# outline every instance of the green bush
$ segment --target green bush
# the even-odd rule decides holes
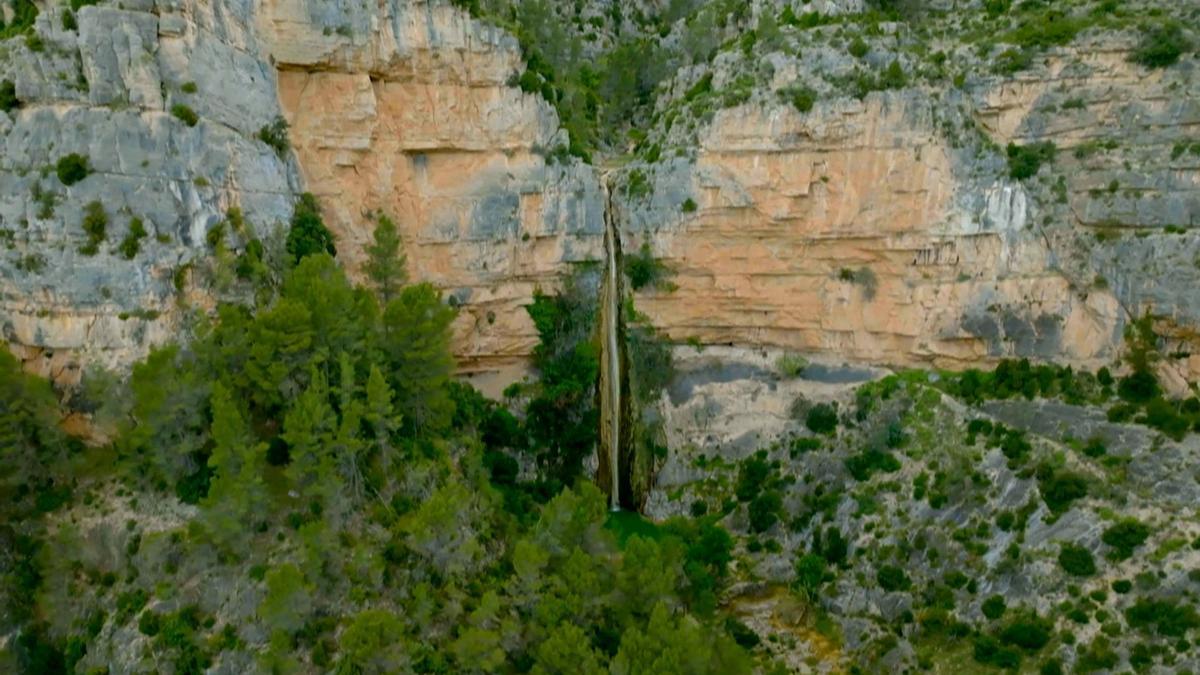
[[[1061,660],[1056,657],[1052,657],[1045,662],[1039,669],[1039,675],[1064,675],[1064,672]]]
[[[692,213],[696,211],[698,207],[696,203],[693,199],[689,197],[682,202],[681,207],[682,212],[687,213]]]
[[[752,531],[758,533],[764,532],[778,521],[778,515],[782,509],[782,499],[779,493],[773,489],[763,492],[751,501],[748,508],[749,523]]]
[[[1094,459],[1105,455],[1107,451],[1103,438],[1096,436],[1092,436],[1082,448],[1083,454]]]
[[[132,260],[140,250],[140,242],[148,235],[141,218],[135,217],[130,220],[129,231],[120,243],[118,248],[123,257],[128,260]]]
[[[1084,547],[1072,544],[1064,544],[1061,549],[1058,558],[1059,563],[1068,574],[1078,577],[1085,577],[1092,576],[1096,571],[1094,559],[1090,551]]]
[[[1010,142],[1006,150],[1010,177],[1019,180],[1023,180],[1035,175],[1043,164],[1053,161],[1056,153],[1056,147],[1052,141],[1043,141],[1020,146]]]
[[[177,103],[172,106],[170,111],[173,116],[185,123],[188,127],[193,127],[198,123],[199,119],[198,115],[188,106],[181,103]]]
[[[333,256],[337,253],[332,234],[325,226],[315,197],[310,193],[304,193],[295,206],[286,243],[286,249],[296,263],[305,257],[321,253],[327,253]]]
[[[1038,651],[1047,644],[1051,638],[1053,626],[1052,622],[1035,615],[1027,615],[1015,619],[1003,628],[999,636],[1001,641],[1006,644],[1022,648],[1028,651]]]
[[[1147,369],[1138,369],[1118,382],[1117,394],[1124,400],[1131,403],[1145,403],[1152,400],[1161,394],[1161,389],[1154,374]]]
[[[1043,500],[1051,511],[1056,514],[1062,513],[1069,509],[1073,501],[1087,496],[1087,488],[1088,482],[1085,477],[1069,472],[1060,470],[1056,471],[1046,467],[1041,467],[1038,472],[1039,487]]]
[[[984,635],[980,635],[975,638],[973,646],[973,659],[980,663],[992,665],[1000,668],[1015,669],[1020,666],[1021,656],[1020,652],[1012,648],[1001,644],[994,638]]]
[[[1086,20],[1069,16],[1058,10],[1051,10],[1046,12],[1034,13],[1022,19],[1019,27],[1003,36],[1004,41],[1021,47],[1042,48],[1067,44],[1073,40],[1078,33],[1086,24]]]
[[[845,465],[853,477],[859,481],[867,481],[874,473],[891,473],[897,471],[901,468],[901,464],[891,453],[875,449],[869,449],[845,459]]]
[[[1102,533],[1101,540],[1112,549],[1108,557],[1117,561],[1125,560],[1131,557],[1136,549],[1142,545],[1148,538],[1150,534],[1150,530],[1147,526],[1132,518],[1126,518],[1107,528]]]
[[[1075,668],[1075,672],[1084,673],[1090,673],[1112,669],[1119,663],[1120,658],[1111,647],[1105,636],[1097,636],[1089,646],[1079,650]]]
[[[991,595],[981,604],[981,610],[985,617],[991,620],[995,620],[1001,617],[1006,610],[1006,604],[1004,598],[999,595]]]
[[[1200,626],[1200,616],[1191,605],[1177,599],[1152,599],[1140,598],[1124,612],[1129,627],[1146,630],[1152,627],[1159,635],[1167,637],[1183,637],[1191,630]]]
[[[625,272],[633,289],[638,290],[648,286],[659,286],[669,274],[669,269],[662,261],[654,257],[648,243],[643,243],[637,253],[625,257],[624,262]]]
[[[899,89],[907,86],[907,75],[898,60],[893,60],[884,71],[879,81],[881,89]]]
[[[816,593],[827,579],[826,562],[821,556],[810,553],[801,557],[796,563],[796,586],[803,592],[811,596]]]
[[[794,378],[799,377],[808,365],[807,360],[801,356],[795,354],[787,353],[778,357],[775,362],[775,370],[778,375],[785,378]]]
[[[1141,39],[1129,59],[1148,68],[1164,68],[1175,64],[1183,53],[1191,50],[1192,45],[1185,35],[1179,22],[1171,20],[1144,27]]]
[[[837,410],[835,406],[828,403],[818,403],[810,408],[807,413],[805,422],[808,429],[815,433],[830,435],[834,433],[838,425],[838,419]]]
[[[88,157],[75,153],[71,153],[60,158],[56,164],[56,175],[64,185],[69,186],[84,180],[92,171]]]
[[[891,592],[898,591],[907,591],[911,586],[911,582],[902,568],[892,565],[884,565],[877,572],[876,578],[879,585],[883,590]]]
[[[807,113],[814,107],[817,96],[816,92],[810,88],[806,87],[799,87],[784,93],[788,100],[796,110],[802,113]]]
[[[32,0],[12,0],[8,3],[12,12],[10,20],[7,26],[4,25],[2,12],[0,15],[0,39],[6,39],[24,34],[29,36],[39,12],[37,7]]]
[[[735,494],[740,502],[750,501],[757,497],[771,478],[772,466],[767,460],[765,451],[759,451],[754,455],[742,461],[739,465],[738,474],[735,485]]]
[[[94,201],[86,204],[84,218],[81,225],[89,240],[79,250],[81,254],[89,256],[95,255],[99,250],[99,245],[105,240],[108,223],[108,217],[100,201]]]
[[[290,143],[288,135],[288,122],[281,116],[277,116],[272,122],[262,127],[257,134],[258,139],[273,149],[279,157],[283,157],[288,151],[290,147]]]
[[[848,51],[852,57],[861,59],[863,57],[869,52],[869,46],[860,36],[856,36],[854,40],[849,44]]]
[[[19,107],[20,103],[16,96],[15,85],[11,80],[4,80],[0,81],[0,111],[8,113]]]
[[[153,611],[147,610],[140,615],[138,622],[138,628],[141,633],[147,636],[152,637],[157,636],[161,629],[161,617]]]

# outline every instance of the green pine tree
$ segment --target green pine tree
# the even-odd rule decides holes
[[[219,383],[214,383],[211,405],[213,421],[211,430],[213,449],[207,463],[214,473],[208,494],[203,502],[206,523],[210,533],[219,543],[231,547],[251,533],[248,524],[262,517],[268,498],[263,479],[267,445],[255,442],[243,416],[228,390]]]
[[[368,277],[373,283],[383,304],[387,305],[407,279],[406,257],[402,251],[402,242],[396,225],[390,217],[380,214],[374,233],[374,242],[367,247],[368,260],[365,267]]]

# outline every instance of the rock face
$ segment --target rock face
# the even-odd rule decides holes
[[[553,160],[567,140],[551,105],[513,85],[524,66],[516,39],[444,3],[392,0],[361,6],[282,0],[253,3],[140,0],[82,8],[68,31],[59,5],[39,6],[37,52],[19,37],[4,41],[0,80],[12,80],[20,106],[0,116],[0,245],[0,332],[32,368],[69,385],[87,362],[122,367],[187,328],[184,295],[204,307],[221,294],[188,269],[213,257],[206,235],[236,206],[259,238],[279,233],[299,192],[317,193],[348,269],[359,270],[377,212],[401,225],[411,279],[434,281],[461,307],[456,347],[464,372],[490,374],[497,384],[518,377],[537,338],[523,307],[537,286],[551,288],[573,263],[602,258],[603,203],[600,171],[575,159]],[[1151,73],[1127,61],[1129,42],[1104,35],[1058,50],[1016,75],[972,77],[960,85],[917,83],[856,98],[833,92],[802,113],[779,97],[813,69],[844,77],[858,66],[828,44],[765,54],[770,84],[692,122],[696,150],[615,170],[614,206],[627,252],[646,244],[674,270],[673,291],[642,289],[637,306],[671,338],[788,348],[864,361],[961,367],[1011,354],[1090,365],[1112,360],[1128,316],[1152,310],[1182,355],[1196,344],[1200,193],[1200,152],[1187,135],[1200,119],[1200,94],[1190,61]],[[1058,145],[1058,159],[1030,180],[1010,179],[1002,146],[1048,140]],[[94,201],[108,217],[105,238],[95,256],[81,253],[86,206]],[[88,157],[92,174],[69,185],[58,179],[53,165],[70,152]],[[259,130],[281,116],[290,123],[291,151],[281,154],[258,138]],[[656,93],[660,112],[687,98],[689,70]],[[117,249],[137,218],[149,232],[130,259]],[[719,87],[740,81],[725,52],[712,61]],[[1200,357],[1171,364],[1184,378],[1200,375]]]
[[[263,237],[287,220],[297,194],[308,189],[321,198],[347,267],[358,269],[378,211],[401,224],[411,278],[436,282],[460,307],[457,348],[464,370],[520,371],[537,337],[522,307],[538,285],[551,286],[569,263],[602,257],[602,203],[595,172],[577,161],[547,164],[541,152],[565,141],[550,105],[507,84],[520,71],[520,52],[514,39],[443,4],[393,2],[362,9],[341,9],[302,2],[269,2],[257,5],[182,2],[138,3],[126,10],[89,6],[78,13],[79,32],[58,31],[58,9],[44,9],[37,30],[52,40],[44,53],[30,53],[18,39],[9,42],[10,57],[0,76],[14,79],[21,108],[0,118],[5,150],[0,183],[0,211],[11,253],[0,262],[4,338],[36,369],[66,384],[76,381],[81,363],[127,366],[151,345],[172,338],[182,329],[172,281],[177,270],[209,255],[205,235],[235,205]],[[79,254],[83,207],[98,200],[109,217],[107,240],[94,257]],[[90,158],[93,175],[70,187],[38,172],[72,151]],[[281,158],[255,135],[281,114],[291,123],[294,154]],[[114,251],[133,216],[141,218],[151,234],[131,261]],[[182,104],[200,119],[193,127],[171,115]]]
[[[20,107],[0,116],[0,231],[7,250],[0,258],[0,332],[31,369],[68,385],[78,380],[81,364],[96,362],[111,367],[127,366],[151,345],[177,336],[185,319],[176,302],[175,273],[206,252],[206,234],[232,206],[238,206],[261,237],[289,218],[295,194],[302,188],[297,166],[254,138],[257,129],[279,114],[274,71],[264,56],[258,58],[248,16],[223,5],[134,2],[115,7],[83,7],[77,14],[78,31],[62,31],[61,5],[43,6],[35,29],[45,42],[42,51],[32,52],[20,38],[6,41],[0,79],[13,80]],[[104,239],[93,256],[79,252],[87,239],[82,226],[87,205],[94,203],[105,213]],[[92,173],[78,182],[60,180],[54,168],[59,159],[73,153],[86,157]],[[137,218],[147,233],[130,259],[116,250]],[[199,120],[191,126],[169,111],[194,110]]]
[[[647,242],[675,271],[676,291],[646,293],[641,306],[674,338],[698,337],[702,342],[780,346],[876,362],[962,365],[1013,354],[1088,363],[1112,357],[1121,322],[1116,301],[1105,293],[1080,294],[1054,269],[1053,256],[1034,221],[1037,210],[1022,184],[1002,178],[978,179],[966,151],[953,149],[936,128],[938,102],[914,92],[831,102],[803,115],[789,107],[739,107],[718,112],[694,162],[677,162],[656,173],[654,197],[626,206],[630,238]]]
[[[521,366],[538,338],[523,308],[537,286],[552,287],[570,263],[602,259],[603,203],[595,170],[581,162],[547,164],[543,150],[566,143],[552,108],[545,101],[506,84],[521,68],[517,42],[498,30],[484,28],[448,6],[386,5],[370,17],[349,17],[354,39],[321,28],[328,17],[299,15],[281,3],[264,14],[279,74],[280,98],[292,127],[292,139],[307,186],[327,207],[327,220],[351,269],[359,267],[375,221],[365,214],[382,211],[401,225],[411,278],[437,282],[462,309],[456,326],[459,363],[466,372],[496,372]]]

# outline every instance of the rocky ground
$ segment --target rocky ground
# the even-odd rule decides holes
[[[890,372],[816,363],[796,372],[779,353],[683,348],[676,350],[681,376],[660,402],[672,449],[646,511],[653,517],[718,510],[728,514],[720,521],[739,535],[738,575],[726,598],[770,649],[804,672],[862,668],[871,672],[919,670],[953,673],[989,670],[979,659],[987,638],[965,636],[972,630],[1000,637],[995,646],[1011,649],[1022,671],[1035,671],[1052,662],[1067,671],[1185,672],[1200,665],[1185,628],[1149,623],[1130,607],[1162,600],[1154,616],[1179,615],[1184,626],[1195,626],[1200,537],[1196,521],[1200,435],[1192,433],[1177,442],[1141,425],[1109,423],[1102,407],[1023,397],[968,405],[940,389],[937,373]],[[1128,556],[1115,552],[1109,530],[1130,517],[1146,527]],[[1004,642],[1005,631],[1026,618],[1046,636],[1023,647]],[[809,410],[822,403],[836,406],[838,425],[825,433],[813,432]],[[1064,550],[1084,549],[1092,568],[1067,570],[1061,561]],[[801,562],[809,553],[824,561],[814,583],[807,582]],[[755,523],[756,503],[773,490],[779,500]],[[1062,504],[1063,477],[1081,482],[1080,494]],[[984,606],[997,595],[1006,607],[999,616]]]

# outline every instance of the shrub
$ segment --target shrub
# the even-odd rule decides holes
[[[750,501],[757,497],[770,477],[772,467],[766,459],[765,451],[761,451],[740,463],[735,488],[735,494],[740,501]]]
[[[896,591],[903,591],[907,590],[911,587],[911,583],[905,572],[899,567],[892,565],[885,565],[878,569],[876,577],[879,585],[883,590],[891,592]]]
[[[1182,440],[1192,426],[1192,422],[1187,416],[1181,415],[1175,405],[1161,398],[1156,398],[1145,404],[1145,415],[1137,417],[1137,421],[1158,430],[1177,441]]]
[[[767,490],[750,502],[748,509],[749,522],[752,531],[758,533],[764,532],[778,521],[778,515],[782,508],[782,499],[779,493],[773,490]]]
[[[7,113],[19,107],[20,103],[16,96],[15,85],[11,80],[4,80],[0,81],[0,111]]]
[[[290,143],[288,135],[288,122],[281,116],[277,116],[272,122],[262,127],[259,131],[257,137],[261,141],[273,149],[281,158],[287,153],[290,147]]]
[[[1097,436],[1092,436],[1082,449],[1083,454],[1089,457],[1094,458],[1101,457],[1107,453],[1107,449],[1102,438]]]
[[[799,87],[783,93],[797,111],[804,113],[811,111],[816,101],[816,92],[808,87]]]
[[[152,637],[156,636],[159,632],[161,627],[161,620],[159,615],[149,610],[143,612],[139,618],[138,625],[139,631],[143,634]]]
[[[1111,586],[1114,592],[1118,594],[1128,594],[1132,589],[1133,585],[1131,581],[1127,579],[1119,579],[1112,582]]]
[[[694,213],[697,209],[697,204],[693,199],[689,197],[682,202],[681,207],[682,212],[687,213]]]
[[[900,462],[890,453],[875,449],[868,449],[845,460],[845,465],[850,473],[856,480],[863,481],[869,480],[872,475],[877,472],[886,473],[893,473],[901,468]]]
[[[993,595],[984,600],[981,606],[981,610],[985,617],[991,620],[999,619],[1006,610],[1006,604],[1004,598],[999,595]]]
[[[3,13],[0,13],[0,39],[5,39],[29,33],[32,29],[39,12],[37,7],[32,0],[12,0],[8,3],[12,13],[9,23],[6,27],[3,21]]]
[[[1156,378],[1148,369],[1140,369],[1121,379],[1118,384],[1117,392],[1121,399],[1133,403],[1143,403],[1153,400],[1161,394],[1161,390]]]
[[[1056,147],[1052,141],[1045,141],[1019,146],[1010,142],[1006,149],[1010,178],[1021,180],[1034,176],[1043,164],[1054,160],[1056,152]]]
[[[647,286],[658,286],[665,278],[669,271],[663,262],[654,257],[648,243],[643,243],[636,254],[628,255],[624,261],[625,272],[629,279],[633,290],[639,290]]]
[[[1078,577],[1087,577],[1093,575],[1096,571],[1094,559],[1090,551],[1084,547],[1072,544],[1064,544],[1061,549],[1058,560],[1063,569],[1069,574]]]
[[[199,121],[198,115],[188,106],[184,104],[178,103],[172,106],[170,110],[172,115],[183,122],[190,127],[194,127]]]
[[[69,186],[84,180],[92,171],[88,157],[75,153],[71,153],[60,158],[56,164],[56,175],[63,184]]]
[[[815,530],[813,547],[830,565],[841,566],[846,562],[848,551],[848,543],[837,527],[831,525],[826,528],[822,537],[819,530]]]
[[[1020,664],[1021,656],[1017,650],[1000,644],[996,639],[982,634],[974,639],[973,657],[976,662],[993,665],[1000,668],[1016,669]]]
[[[118,248],[124,258],[130,260],[134,258],[140,250],[140,242],[147,236],[147,232],[141,219],[137,217],[133,217],[130,222],[129,231],[120,243]]]
[[[815,594],[827,578],[826,563],[821,556],[810,553],[801,557],[796,564],[796,586],[802,591],[811,596]]]
[[[832,435],[838,426],[838,421],[837,410],[833,405],[826,403],[818,403],[808,410],[806,417],[806,425],[812,432],[821,434]]]
[[[1044,663],[1039,670],[1039,675],[1063,675],[1064,672],[1061,660],[1056,657],[1052,657]]]
[[[848,51],[853,57],[862,59],[869,51],[869,47],[866,42],[863,41],[861,37],[855,37],[848,47]]]
[[[1062,513],[1069,509],[1072,502],[1083,497],[1087,496],[1087,481],[1083,476],[1065,471],[1053,471],[1046,466],[1038,470],[1039,487],[1043,500],[1051,511],[1056,514]]]
[[[899,89],[907,86],[907,77],[901,65],[898,60],[893,60],[885,70],[880,79],[880,86],[884,89]]]
[[[1175,64],[1184,52],[1189,51],[1192,45],[1183,32],[1181,25],[1176,21],[1166,21],[1143,29],[1142,37],[1129,59],[1148,68],[1163,68]]]
[[[808,364],[807,360],[801,356],[789,353],[779,356],[775,362],[775,368],[778,375],[787,378],[794,378],[800,376]]]
[[[324,225],[316,198],[310,193],[304,193],[295,207],[286,243],[286,250],[297,264],[304,257],[324,252],[335,257],[337,253],[332,234]]]
[[[1153,627],[1158,634],[1167,637],[1184,637],[1189,630],[1200,627],[1200,616],[1192,606],[1175,600],[1141,598],[1125,611],[1125,617],[1130,627],[1145,630]]]
[[[1006,75],[1011,75],[1029,68],[1032,64],[1033,60],[1033,55],[1031,51],[1026,49],[1015,49],[1011,48],[1003,51],[994,58],[993,62],[992,71],[997,74]]]
[[[192,94],[197,93],[198,89],[197,84],[193,81],[189,81],[182,84],[180,88],[183,93]]]
[[[81,225],[89,241],[78,250],[81,254],[89,256],[95,255],[99,249],[99,244],[105,240],[108,221],[107,215],[99,201],[94,201],[86,204],[84,218]]]
[[[999,637],[1002,642],[1030,651],[1037,651],[1046,645],[1050,641],[1053,625],[1050,621],[1034,615],[1029,615],[1015,619],[1002,630]]]
[[[1101,537],[1102,541],[1112,548],[1108,558],[1118,561],[1125,560],[1133,556],[1134,550],[1143,544],[1149,536],[1150,531],[1147,526],[1132,518],[1126,518],[1104,530]]]
[[[1103,636],[1097,636],[1093,642],[1085,649],[1079,649],[1075,672],[1086,673],[1111,669],[1119,663],[1120,658],[1111,647],[1107,639]]]

